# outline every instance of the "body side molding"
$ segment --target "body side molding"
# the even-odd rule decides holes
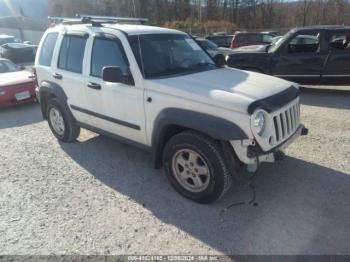
[[[107,116],[101,114],[85,109],[78,107],[74,105],[70,105],[72,109],[98,118],[123,126],[133,129],[137,130],[141,130],[141,127],[137,125],[127,122],[117,119]]]

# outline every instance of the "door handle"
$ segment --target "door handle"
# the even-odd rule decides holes
[[[89,82],[87,86],[90,88],[97,90],[100,90],[101,89],[101,85],[97,84],[98,83]]]
[[[63,76],[59,74],[56,73],[52,75],[55,79],[59,79],[59,80],[63,78]]]

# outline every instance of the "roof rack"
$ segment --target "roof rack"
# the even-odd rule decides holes
[[[118,23],[139,24],[144,24],[150,21],[146,18],[128,18],[124,17],[102,16],[96,16],[77,14],[75,18],[61,17],[48,17],[49,21],[54,24],[64,24],[68,25],[81,24],[92,24],[95,26],[102,26],[102,24],[107,23],[113,24]]]

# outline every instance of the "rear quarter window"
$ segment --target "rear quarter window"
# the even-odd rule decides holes
[[[39,57],[39,64],[43,66],[51,66],[51,65],[53,54],[57,40],[58,36],[58,33],[48,33],[43,43]]]

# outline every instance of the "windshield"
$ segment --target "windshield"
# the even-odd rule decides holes
[[[4,73],[15,72],[20,71],[21,68],[17,65],[9,61],[5,60],[0,60],[0,73]]]
[[[142,72],[145,78],[149,78],[170,77],[176,75],[186,74],[199,72],[216,69],[218,68],[213,61],[194,40],[187,35],[183,34],[148,34],[144,35],[140,35],[130,36],[129,39],[131,47]]]

